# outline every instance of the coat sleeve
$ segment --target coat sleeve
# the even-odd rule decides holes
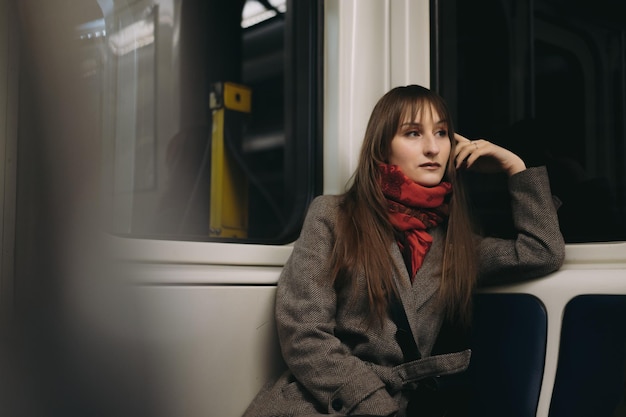
[[[479,244],[479,285],[504,284],[544,276],[560,268],[564,260],[564,241],[560,231],[556,208],[551,194],[546,167],[536,167],[527,169],[509,178],[509,188],[513,220],[517,235],[513,240],[493,238],[483,238]]]
[[[385,416],[395,413],[398,409],[398,404],[387,391],[384,383],[365,362],[351,354],[349,348],[334,336],[337,295],[329,279],[329,258],[334,239],[334,228],[337,199],[332,197],[318,197],[310,206],[300,237],[295,244],[293,252],[282,273],[277,288],[276,311],[276,321],[283,357],[295,377],[313,397],[325,413],[352,414],[363,414]]]

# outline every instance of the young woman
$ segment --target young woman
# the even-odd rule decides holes
[[[440,340],[450,340],[469,323],[472,292],[477,282],[483,284],[528,279],[553,272],[563,264],[564,246],[545,168],[527,168],[518,156],[485,140],[469,140],[455,133],[443,98],[423,87],[412,85],[392,89],[378,101],[368,123],[357,169],[347,193],[339,196],[319,196],[311,205],[300,236],[279,280],[276,303],[276,320],[283,356],[289,369],[277,381],[266,386],[249,407],[244,416],[369,415],[373,416],[444,415],[446,404],[427,404],[429,397],[419,394],[433,377],[461,373],[469,365],[470,351]],[[463,192],[457,176],[464,169],[507,173],[514,219],[518,233],[514,241],[478,236],[472,230]]]

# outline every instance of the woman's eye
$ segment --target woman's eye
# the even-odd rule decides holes
[[[447,130],[440,130],[436,132],[436,135],[440,137],[447,137],[448,133]]]
[[[406,136],[411,137],[418,137],[420,135],[419,131],[413,130],[406,132]]]

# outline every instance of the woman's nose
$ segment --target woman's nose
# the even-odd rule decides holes
[[[439,145],[434,135],[426,135],[426,140],[424,146],[424,154],[429,155],[434,155],[438,154],[440,150]]]

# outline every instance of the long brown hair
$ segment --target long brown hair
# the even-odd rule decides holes
[[[451,147],[445,178],[453,187],[444,249],[439,300],[443,304],[448,318],[466,323],[470,317],[472,292],[477,272],[477,261],[473,250],[472,231],[464,190],[454,163],[454,152],[456,143],[450,114],[444,101],[439,95],[417,84],[393,88],[381,98],[372,111],[362,145],[358,164],[351,183],[344,196],[337,228],[337,236],[331,257],[331,278],[335,285],[355,284],[353,277],[362,272],[365,276],[369,301],[370,321],[381,322],[386,315],[389,301],[397,292],[393,279],[393,272],[397,270],[388,250],[394,239],[393,229],[388,219],[387,204],[379,184],[379,164],[388,162],[392,140],[398,130],[400,123],[410,116],[413,121],[422,108],[431,106],[447,124]]]

